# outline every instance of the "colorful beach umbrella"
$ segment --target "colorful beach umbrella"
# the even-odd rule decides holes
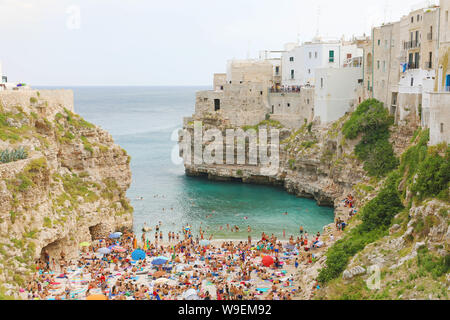
[[[131,255],[132,259],[135,260],[144,260],[146,256],[146,254],[143,250],[139,249],[135,250]]]
[[[91,244],[88,242],[82,242],[81,244],[80,242],[80,247],[89,247]]]
[[[111,250],[107,248],[101,248],[96,252],[103,254],[110,254],[111,252]]]
[[[263,256],[262,262],[264,266],[269,267],[274,264],[274,259],[270,256],[265,256],[264,258]]]
[[[156,258],[152,261],[153,266],[154,265],[161,265],[166,264],[169,259],[170,258],[163,257],[161,256]]]

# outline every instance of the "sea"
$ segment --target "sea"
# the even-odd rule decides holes
[[[253,240],[260,237],[263,232],[283,239],[283,231],[287,238],[292,235],[298,237],[300,225],[311,234],[321,231],[324,226],[333,222],[334,213],[332,208],[318,206],[314,200],[298,198],[277,187],[244,184],[237,182],[216,182],[201,178],[187,177],[184,173],[184,166],[178,155],[178,130],[182,128],[183,117],[191,116],[194,111],[196,91],[210,89],[206,87],[64,87],[74,91],[75,101],[75,111],[87,120],[110,132],[116,143],[126,150],[131,157],[132,182],[128,195],[134,208],[134,231],[140,235],[144,224],[153,229],[149,235],[154,238],[155,225],[160,224],[165,238],[168,231],[180,232],[188,224],[195,235],[201,226],[207,238],[212,235],[214,239],[247,239],[249,226]],[[239,227],[238,233],[231,230],[234,225]]]

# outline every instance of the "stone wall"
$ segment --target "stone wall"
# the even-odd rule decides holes
[[[20,106],[26,110],[31,110],[30,108],[41,116],[46,118],[52,121],[54,117],[63,107],[74,113],[74,95],[72,90],[21,90],[17,91],[9,90],[0,91],[0,105],[5,107]],[[32,112],[30,111],[26,113]]]
[[[271,119],[278,121],[285,127],[294,129],[299,128],[306,122],[312,122],[314,115],[314,88],[302,88],[300,92],[296,93],[270,93],[268,97],[268,102],[271,113]]]
[[[450,144],[450,92],[445,92],[441,93],[430,93],[430,116],[429,120],[430,134],[430,145],[434,145],[439,144],[445,142]]]

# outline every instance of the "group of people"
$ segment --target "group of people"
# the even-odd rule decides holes
[[[143,234],[139,243],[135,234],[126,231],[117,239],[105,238],[96,240],[80,249],[77,257],[69,260],[63,251],[58,258],[45,251],[43,258],[37,265],[36,273],[33,278],[22,291],[27,299],[58,300],[87,299],[91,297],[100,296],[110,300],[176,300],[180,299],[231,300],[291,300],[300,289],[294,282],[294,275],[301,264],[314,263],[314,250],[323,245],[319,233],[310,241],[306,232],[302,231],[301,235],[295,239],[292,235],[288,242],[282,243],[273,234],[269,236],[263,233],[260,240],[255,243],[249,237],[248,241],[222,242],[212,243],[211,238],[205,241],[202,229],[195,239],[192,230],[189,226],[184,226],[181,232],[169,232],[165,243],[159,225],[155,229],[155,241],[151,241]],[[145,251],[145,257],[134,260],[132,254],[137,250]],[[165,259],[163,264],[154,264],[155,259]],[[271,264],[266,264],[266,255],[272,259]]]

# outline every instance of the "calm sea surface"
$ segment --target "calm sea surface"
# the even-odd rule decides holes
[[[297,198],[280,189],[266,186],[248,185],[236,183],[213,182],[202,179],[185,177],[183,164],[174,164],[172,158],[177,158],[178,150],[176,146],[177,136],[177,129],[181,128],[183,117],[193,115],[195,100],[195,92],[207,88],[193,87],[71,87],[75,95],[75,111],[87,120],[100,126],[110,132],[117,143],[123,147],[132,157],[131,167],[133,176],[133,181],[128,193],[135,211],[134,216],[134,229],[139,234],[144,223],[153,228],[160,220],[163,225],[162,231],[179,231],[183,225],[189,223],[196,232],[201,226],[207,235],[214,234],[214,239],[247,239],[247,225],[252,227],[252,237],[259,237],[262,231],[281,237],[284,229],[287,235],[298,235],[300,224],[310,233],[322,230],[323,226],[333,222],[333,209],[316,206],[316,201]],[[226,224],[239,226],[242,230],[238,233],[227,231]],[[137,200],[141,196],[145,200]]]

